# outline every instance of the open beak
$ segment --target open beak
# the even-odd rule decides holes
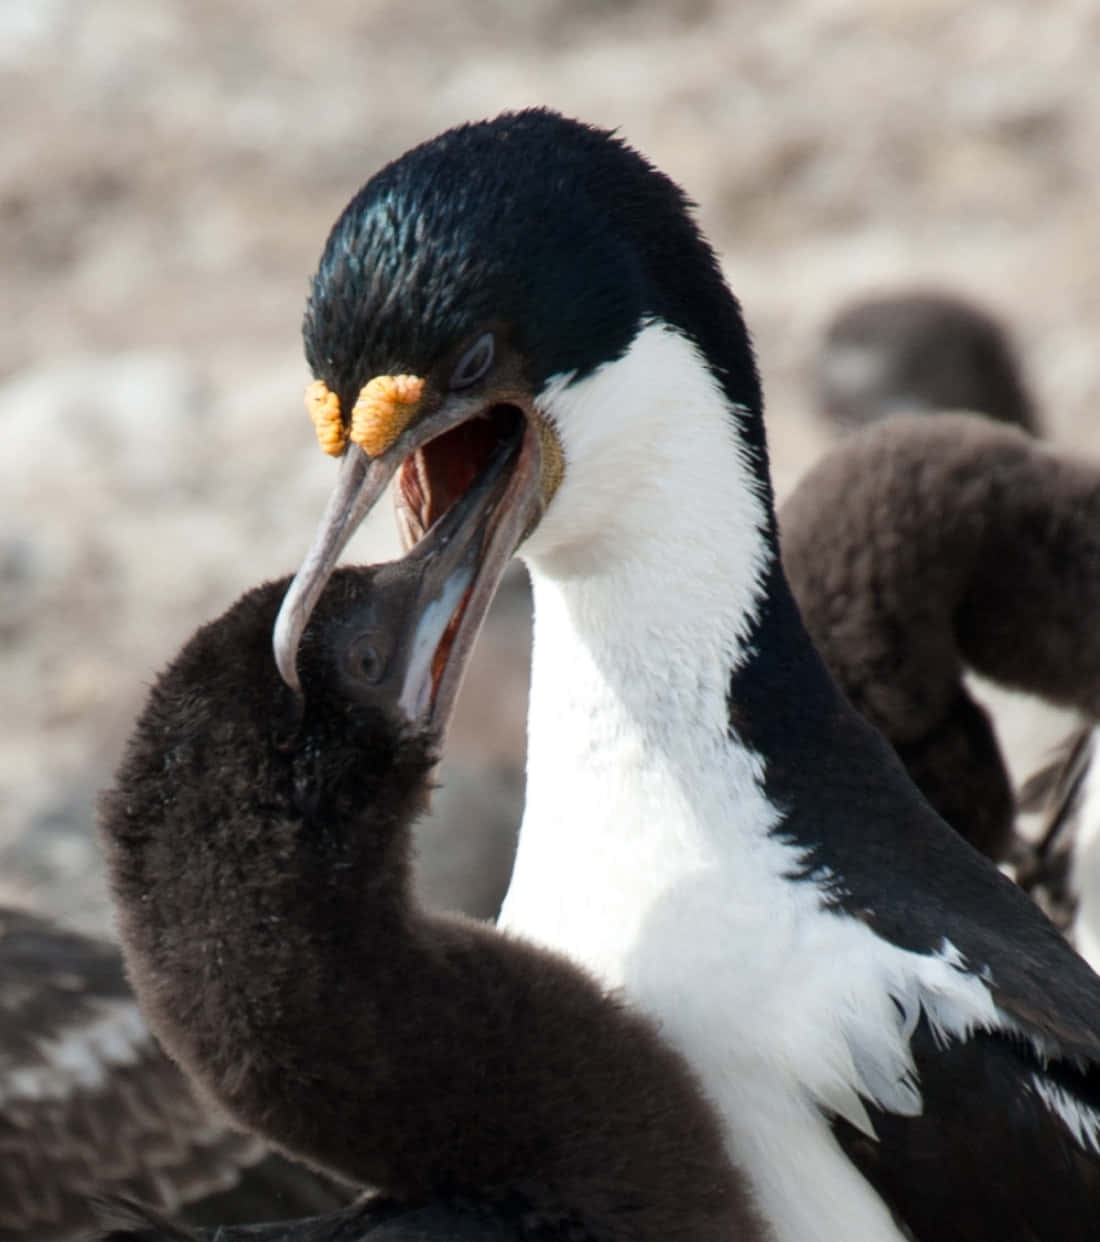
[[[399,528],[409,553],[400,564],[416,578],[405,616],[387,618],[387,624],[403,627],[403,663],[399,693],[401,705],[410,719],[443,734],[449,719],[468,657],[505,568],[518,544],[541,516],[541,447],[535,414],[510,403],[486,406],[452,400],[407,428],[383,453],[371,459],[354,443],[345,451],[336,485],[308,554],[286,593],[274,630],[273,643],[276,663],[286,684],[300,693],[297,658],[300,641],[311,614],[349,539],[395,476]]]

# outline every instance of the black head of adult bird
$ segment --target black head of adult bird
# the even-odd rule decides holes
[[[471,584],[480,541],[456,538],[465,515],[490,513],[506,491],[514,456],[502,452],[406,563],[338,574],[319,603],[301,654],[304,699],[282,685],[269,640],[286,581],[259,588],[197,634],[154,687],[102,810],[102,831],[128,967],[149,1018],[166,1048],[240,1122],[316,1166],[383,1191],[409,1215],[401,1224],[389,1210],[381,1238],[753,1239],[760,1237],[747,1195],[725,1152],[721,1125],[680,1056],[664,1044],[650,1024],[558,956],[465,918],[421,912],[411,895],[409,827],[429,796],[437,735],[400,704],[427,702],[454,615]],[[307,1228],[303,1237],[352,1238],[369,1231],[378,1205]]]
[[[779,1242],[849,1239],[1090,1237],[1099,1195],[1100,1099],[1092,1063],[1100,1054],[1100,983],[1034,907],[930,810],[887,745],[838,692],[805,631],[780,564],[757,375],[741,312],[679,189],[615,136],[541,110],[459,128],[411,151],[372,178],[336,222],[315,277],[305,324],[307,354],[318,378],[309,400],[325,446],[343,456],[337,490],[314,546],[285,601],[274,638],[280,667],[293,685],[298,634],[350,531],[394,475],[406,540],[430,529],[478,475],[493,444],[511,448],[508,482],[484,529],[472,518],[453,537],[480,541],[476,570],[432,669],[428,713],[442,725],[494,577],[517,546],[532,572],[535,618],[526,812],[503,924],[565,951],[660,1018],[663,1032],[689,1057],[724,1116],[730,1149],[752,1178],[764,1214]]]
[[[814,368],[818,405],[827,416],[845,426],[861,426],[890,413],[965,411],[976,412],[1034,433],[1039,430],[1039,418],[1008,332],[991,313],[953,294],[929,290],[902,290],[859,299],[839,310],[826,327]]]
[[[970,668],[1001,684],[1098,718],[1100,711],[1100,466],[1081,461],[1020,431],[974,415],[951,414],[931,419],[916,414],[894,416],[852,435],[813,466],[781,508],[783,562],[807,626],[831,672],[856,707],[891,740],[918,785],[941,815],[976,847],[1000,860],[1012,845],[1015,806],[1012,788],[989,716],[966,689],[962,673]]]

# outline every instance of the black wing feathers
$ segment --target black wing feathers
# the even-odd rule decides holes
[[[1066,1091],[1100,1122],[1100,1073],[1094,1068],[1082,1073],[1062,1064],[1042,1070],[1026,1042],[982,1031],[965,1042],[938,1045],[923,1019],[912,1040],[925,1106],[921,1116],[904,1117],[867,1106],[879,1140],[873,1141],[840,1119],[833,1128],[844,1150],[920,1242],[1094,1242],[1100,1235],[1100,1162],[1097,1150],[1077,1140],[1062,1118],[1039,1096],[1035,1076],[1053,1091]]]

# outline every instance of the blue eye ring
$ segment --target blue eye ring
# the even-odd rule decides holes
[[[491,367],[495,357],[495,339],[492,333],[488,332],[478,337],[460,358],[452,374],[449,384],[450,390],[457,390],[469,387],[484,377]]]

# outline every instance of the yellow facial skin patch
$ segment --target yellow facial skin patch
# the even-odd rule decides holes
[[[362,389],[352,411],[349,438],[360,446],[372,458],[379,456],[393,444],[411,421],[424,387],[424,378],[408,375],[385,376],[373,377]]]
[[[346,435],[341,416],[339,397],[330,391],[323,381],[318,380],[308,386],[305,393],[305,404],[315,429],[321,448],[326,454],[338,456],[343,452],[346,445]]]
[[[305,402],[322,449],[327,454],[337,456],[342,454],[349,439],[360,446],[372,458],[380,456],[394,443],[412,419],[424,387],[424,378],[410,375],[375,376],[362,388],[351,414],[350,429],[344,428],[338,396],[330,391],[324,381],[315,381],[306,388]]]

